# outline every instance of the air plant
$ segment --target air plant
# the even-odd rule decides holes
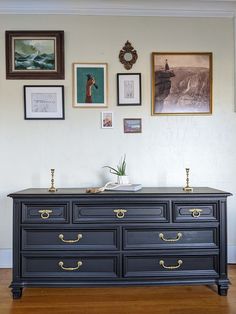
[[[118,176],[126,176],[126,156],[125,154],[123,158],[121,158],[120,162],[117,166],[116,169],[110,166],[105,166],[102,168],[108,168],[110,169],[110,173],[114,174]]]

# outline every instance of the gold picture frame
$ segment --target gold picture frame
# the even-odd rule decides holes
[[[152,52],[152,115],[208,115],[212,114],[212,52]]]

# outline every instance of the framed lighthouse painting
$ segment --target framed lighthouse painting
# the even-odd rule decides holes
[[[73,63],[73,107],[82,108],[100,108],[107,107],[107,87],[108,83],[107,76],[107,63]]]

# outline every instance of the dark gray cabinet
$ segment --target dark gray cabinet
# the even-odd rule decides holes
[[[13,279],[11,285],[13,298],[20,298],[24,287],[78,287],[120,285],[140,285],[217,284],[219,295],[227,295],[229,281],[227,275],[227,230],[226,225],[227,197],[231,193],[209,188],[194,188],[193,192],[184,192],[182,188],[145,188],[137,192],[104,192],[100,194],[86,194],[84,189],[60,189],[53,194],[44,189],[28,189],[8,195],[13,198]]]

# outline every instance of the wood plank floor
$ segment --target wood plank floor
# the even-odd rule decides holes
[[[3,314],[214,314],[236,314],[236,265],[229,265],[229,275],[231,284],[227,297],[219,296],[216,292],[216,287],[212,286],[192,286],[158,287],[135,287],[101,288],[56,288],[30,288],[24,289],[22,299],[12,301],[10,290],[8,286],[11,280],[11,269],[0,270],[0,313]]]

